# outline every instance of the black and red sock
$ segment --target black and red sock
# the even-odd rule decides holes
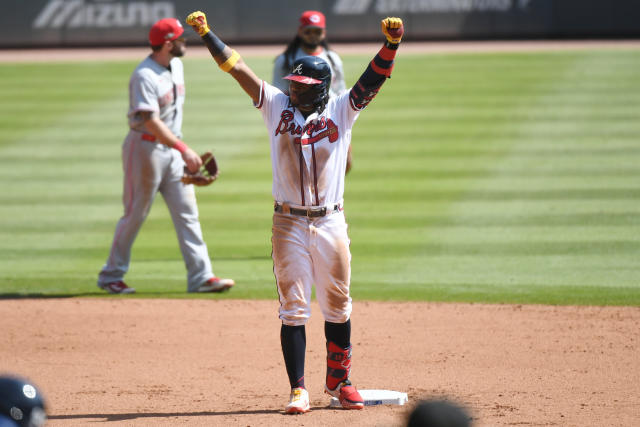
[[[300,387],[305,388],[304,379],[304,371],[306,344],[306,337],[305,326],[288,326],[283,324],[281,328],[281,345],[287,372],[291,388],[295,388]]]
[[[325,330],[325,335],[327,342],[332,342],[344,349],[348,348],[350,346],[351,326],[350,318],[347,322],[343,323],[337,323],[325,322],[324,328]]]

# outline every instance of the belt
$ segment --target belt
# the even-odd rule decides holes
[[[341,207],[340,204],[335,204],[332,206],[315,207],[303,208],[298,208],[292,207],[287,204],[281,204],[276,202],[274,206],[274,211],[280,213],[290,214],[294,215],[307,217],[312,218],[319,217],[323,217],[332,213],[340,211]]]
[[[155,142],[157,138],[153,135],[145,133],[142,133],[141,138],[141,139],[152,142]]]

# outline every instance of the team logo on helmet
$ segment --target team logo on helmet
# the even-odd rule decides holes
[[[175,34],[174,32],[170,32],[166,34],[165,37],[166,40],[169,40],[174,38]],[[176,19],[175,22],[175,23],[178,27],[182,28],[182,25],[180,21]]]
[[[11,417],[15,420],[19,421],[23,419],[24,417],[23,411],[20,408],[16,407],[11,407],[10,412]]]
[[[37,393],[35,388],[31,385],[29,384],[25,384],[23,387],[23,392],[25,396],[31,399],[35,398]]]
[[[304,56],[295,60],[291,73],[282,78],[311,86],[311,88],[302,97],[296,101],[302,106],[306,106],[313,105],[316,112],[322,112],[328,101],[329,95],[329,89],[332,77],[331,69],[327,62],[321,58],[310,56]]]

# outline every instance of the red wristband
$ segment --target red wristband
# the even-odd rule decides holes
[[[175,149],[181,153],[184,153],[188,148],[188,147],[183,141],[179,140],[171,147],[174,149]]]

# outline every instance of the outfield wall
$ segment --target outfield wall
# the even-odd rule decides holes
[[[228,43],[282,43],[291,39],[297,27],[297,18],[304,9],[322,10],[327,16],[329,40],[337,42],[380,40],[379,20],[386,16],[401,16],[407,28],[407,40],[559,38],[640,38],[640,1],[636,0],[311,0],[307,1],[285,0],[32,0],[25,1],[0,0],[4,11],[0,16],[0,47],[41,47],[145,45],[149,26],[158,19],[173,15],[183,20],[192,10],[202,10],[206,12],[213,27]],[[192,41],[197,38],[190,29],[186,31]]]

